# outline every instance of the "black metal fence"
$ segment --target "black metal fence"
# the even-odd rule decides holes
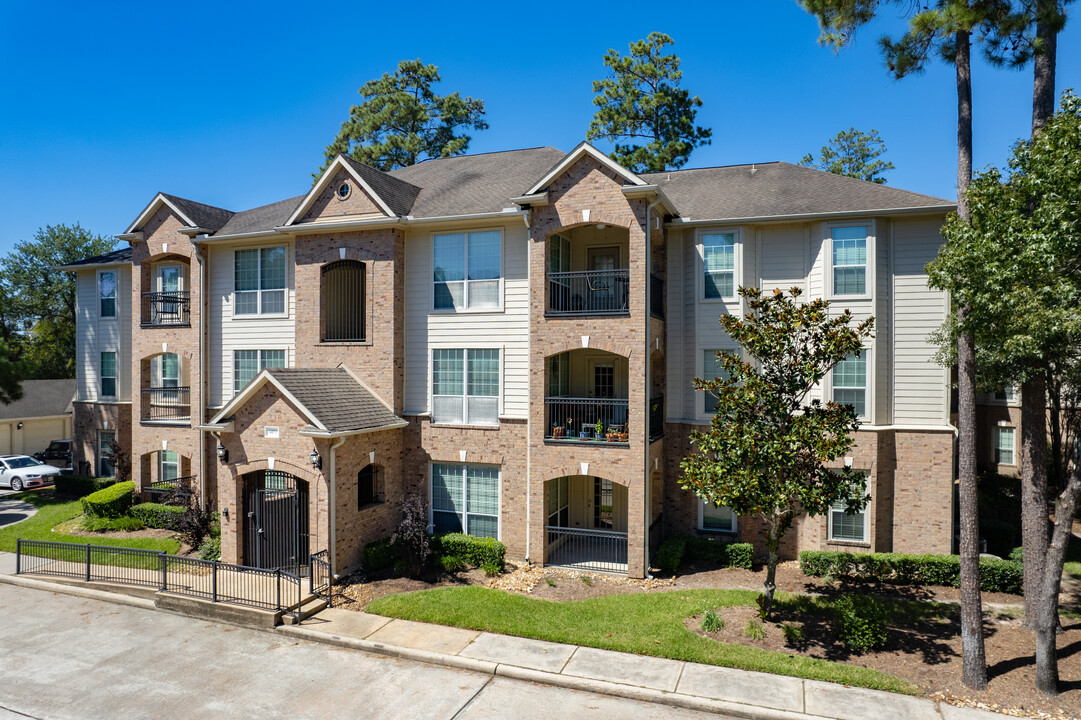
[[[628,413],[628,399],[547,397],[545,401],[547,413],[546,438],[587,442],[594,441],[607,441],[606,434],[610,432],[629,433],[627,425]],[[596,427],[599,421],[601,425],[601,433],[598,438]],[[625,438],[620,442],[628,442]]]
[[[664,280],[655,275],[651,274],[650,297],[650,311],[653,316],[663,320],[665,316],[664,311]]]
[[[142,294],[142,305],[141,326],[173,326],[190,324],[190,293],[186,291],[175,291],[171,292],[150,292]]]
[[[143,388],[142,393],[142,419],[167,421],[174,420],[190,420],[190,387],[157,387],[155,388]]]
[[[311,593],[316,596],[325,599],[328,607],[332,607],[332,580],[330,571],[329,554],[327,550],[323,550],[309,556],[309,580]]]
[[[564,272],[551,272],[547,275],[549,283],[549,314],[558,315],[582,315],[629,314],[629,270],[625,269],[611,270]]]
[[[159,591],[203,599],[213,602],[237,605],[285,613],[300,621],[301,580],[299,576],[280,569],[263,569],[171,555],[149,550],[18,539],[16,553],[16,574],[32,574],[148,587]]]
[[[627,533],[604,530],[590,530],[547,526],[547,565],[566,567],[577,569],[623,574],[627,574]]]
[[[166,480],[160,480],[143,487],[142,492],[146,500],[150,502],[162,502],[177,497],[187,500],[194,491],[196,476],[184,476]]]

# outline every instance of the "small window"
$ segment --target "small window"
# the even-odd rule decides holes
[[[716,505],[701,499],[699,506],[699,528],[706,531],[723,532],[737,532],[737,517],[734,512],[727,507]]]
[[[561,477],[549,482],[548,515],[547,525],[553,527],[569,527],[569,477]]]
[[[358,509],[362,509],[367,506],[382,502],[382,467],[370,464],[358,472]]]
[[[994,399],[998,401],[1003,401],[1009,403],[1014,403],[1016,400],[1016,393],[1015,388],[1012,384],[1006,386],[994,394]]]
[[[262,370],[268,368],[281,368],[286,367],[285,356],[285,350],[235,350],[233,369],[234,392],[239,392],[253,378]]]
[[[725,233],[723,234],[707,234],[702,236],[702,245],[704,276],[704,296],[708,299],[729,299],[735,297],[735,233]]]
[[[117,397],[117,373],[116,352],[101,352],[100,357],[101,389],[101,393],[103,397]]]
[[[434,293],[433,307],[438,310],[491,309],[500,307],[501,259],[501,231],[478,232],[438,235],[433,236],[433,271]]]
[[[996,427],[995,462],[1002,465],[1015,465],[1015,429],[1012,427],[1001,427]]]
[[[703,350],[703,358],[701,379],[706,380],[711,380],[717,378],[728,379],[728,372],[722,366],[721,361],[717,356],[717,350]],[[703,412],[708,415],[716,413],[717,405],[717,398],[712,393],[705,391],[700,391],[703,396]]]
[[[156,387],[163,388],[176,388],[180,386],[180,360],[178,355],[173,353],[166,353],[161,355],[158,367],[160,368]]]
[[[180,476],[180,465],[178,452],[163,449],[160,453],[159,470],[159,481],[167,481],[174,480]]]
[[[832,238],[833,295],[867,295],[867,227],[843,227],[832,229]]]
[[[351,185],[347,182],[342,182],[338,187],[336,191],[336,195],[339,200],[343,200],[349,197],[351,193]]]
[[[433,386],[432,423],[480,425],[498,425],[499,387],[499,349],[435,349],[433,353]]]
[[[270,248],[234,250],[234,316],[269,314],[284,314],[286,310],[286,247],[273,247]]]
[[[101,477],[115,477],[115,465],[112,444],[115,440],[115,431],[99,430],[98,435],[98,475]]]
[[[322,340],[336,342],[363,341],[365,337],[365,264],[350,260],[343,260],[326,265],[321,272],[321,300]]]
[[[99,275],[100,313],[100,317],[105,318],[115,318],[117,315],[117,275],[115,271],[101,271]]]
[[[833,401],[842,405],[851,405],[854,409],[856,416],[862,418],[867,417],[866,399],[867,391],[866,352],[862,352],[844,359],[834,367],[832,377]]]
[[[866,504],[861,510],[853,512],[848,511],[846,503],[840,502],[833,505],[829,513],[828,524],[828,536],[830,541],[855,542],[868,543],[868,514]]]
[[[498,538],[500,485],[499,468],[494,466],[447,464],[433,464],[431,470],[431,508],[433,532],[439,534],[450,532],[463,532],[473,536]]]

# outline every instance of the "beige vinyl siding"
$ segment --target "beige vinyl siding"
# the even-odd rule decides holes
[[[98,269],[83,270],[76,273],[76,374],[77,378],[76,397],[77,401],[94,402],[100,400],[100,356],[102,352],[117,352],[117,398],[107,398],[106,402],[130,402],[131,374],[132,363],[131,356],[132,291],[130,266],[119,266],[108,270],[117,272],[117,316],[113,318],[101,318],[98,290]]]
[[[295,258],[293,242],[282,240],[222,246],[213,245],[209,248],[207,289],[209,306],[208,317],[208,407],[220,407],[233,396],[233,350],[285,349],[287,367],[295,364]],[[233,319],[234,250],[279,246],[286,245],[286,316],[246,316]]]
[[[875,412],[873,419],[875,424],[887,425],[892,423],[892,386],[893,348],[894,344],[892,322],[892,264],[891,260],[892,240],[892,225],[889,220],[881,219],[877,221],[876,253],[874,345],[876,351],[872,358],[874,366],[874,402]]]
[[[693,292],[696,300],[694,311],[694,345],[686,345],[694,350],[686,361],[689,371],[684,383],[689,399],[686,417],[705,421],[710,417],[703,413],[704,392],[694,390],[691,384],[692,377],[701,377],[703,350],[735,349],[734,342],[720,323],[721,314],[740,314],[743,310],[743,301],[738,295],[738,287],[748,285],[757,285],[755,274],[755,232],[753,228],[732,226],[722,227],[701,229],[694,237],[692,258],[695,280]],[[703,260],[698,243],[700,236],[714,230],[724,232],[734,232],[736,236],[735,255],[735,265],[736,269],[734,287],[737,298],[733,301],[703,300],[704,273]]]
[[[509,224],[502,227],[503,241],[501,252],[503,287],[503,309],[498,311],[432,312],[432,231],[415,229],[406,236],[405,365],[404,411],[408,416],[429,412],[430,357],[432,348],[497,348],[501,350],[501,393],[500,416],[524,419],[528,417],[529,389],[529,314],[528,229],[521,225]],[[472,227],[461,231],[481,229]]]
[[[936,350],[927,337],[941,325],[948,307],[945,293],[928,289],[924,266],[936,256],[943,241],[939,233],[942,217],[933,218],[895,220],[893,224],[894,272],[894,362],[895,384],[893,395],[893,422],[900,425],[911,424],[945,425],[948,421],[947,370],[932,361]]]
[[[806,298],[807,288],[807,257],[808,240],[807,227],[803,225],[765,227],[759,230],[760,246],[757,251],[761,261],[760,288],[767,293],[779,288],[786,292],[795,285],[803,288]]]

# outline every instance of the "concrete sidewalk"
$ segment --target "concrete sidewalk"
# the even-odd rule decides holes
[[[1002,717],[994,713],[957,707],[926,699],[790,677],[527,639],[396,619],[338,609],[325,609],[299,626],[280,626],[274,632],[297,638],[523,680],[740,717],[767,720],[805,720],[811,718],[835,718],[843,720],[878,720],[895,717],[913,720],[989,720]]]

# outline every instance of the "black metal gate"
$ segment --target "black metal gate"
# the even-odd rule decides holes
[[[280,568],[291,573],[306,576],[308,571],[309,545],[308,482],[282,471],[264,470],[243,475],[246,533],[245,564],[255,567],[270,569]]]

